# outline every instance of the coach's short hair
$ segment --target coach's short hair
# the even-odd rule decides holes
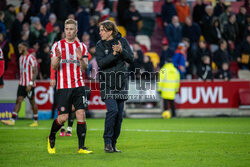
[[[74,24],[76,27],[77,30],[78,26],[78,22],[76,20],[72,19],[68,19],[65,21],[65,25],[68,24]]]
[[[118,29],[116,25],[113,21],[107,20],[104,21],[99,24],[99,26],[103,26],[104,30],[107,31],[112,31],[112,36],[115,37],[118,33]]]

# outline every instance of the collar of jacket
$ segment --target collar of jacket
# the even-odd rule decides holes
[[[108,41],[104,40],[102,40],[102,42],[107,44],[116,45],[118,44],[118,40],[122,39],[121,38],[121,35],[119,31],[118,33],[114,38],[114,39]]]

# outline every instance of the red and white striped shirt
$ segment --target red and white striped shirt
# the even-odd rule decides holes
[[[71,43],[65,41],[67,40],[64,39],[54,43],[51,50],[51,58],[57,56],[56,50],[58,48],[60,52],[62,57],[60,63],[57,74],[57,89],[75,88],[78,87],[84,86],[84,84],[82,72],[80,66],[80,62],[75,51],[76,48],[80,47],[81,51],[82,49],[82,54],[87,56],[88,55],[88,51],[86,45],[80,42],[75,41]]]
[[[31,54],[27,54],[26,56],[20,56],[19,60],[20,72],[20,76],[19,85],[26,86],[28,86],[34,74],[32,69],[33,67],[37,67],[37,61],[35,57]]]

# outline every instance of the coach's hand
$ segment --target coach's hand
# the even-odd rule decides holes
[[[79,60],[82,60],[83,57],[82,52],[80,47],[77,47],[75,50],[77,57]]]
[[[30,85],[26,87],[26,91],[29,92],[30,92],[30,91],[32,87],[31,85]]]
[[[51,80],[50,83],[50,85],[54,88],[56,84],[56,80]]]
[[[121,53],[122,51],[122,46],[119,40],[117,45],[112,45],[113,53],[115,56],[117,53]]]
[[[59,49],[60,48],[57,48],[56,53],[58,58],[61,59],[62,58],[61,53]]]

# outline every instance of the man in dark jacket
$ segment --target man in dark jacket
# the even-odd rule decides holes
[[[173,0],[165,0],[165,2],[162,7],[161,12],[162,20],[165,27],[167,26],[167,24],[171,23],[172,19],[173,16],[177,15],[177,13],[176,8],[173,2]]]
[[[104,150],[108,153],[116,152],[120,152],[116,147],[117,140],[119,136],[123,117],[124,101],[128,99],[128,76],[126,64],[127,63],[131,64],[133,61],[133,54],[128,43],[125,38],[121,37],[116,26],[112,21],[107,20],[100,23],[100,32],[101,40],[96,45],[96,60],[99,67],[99,77],[101,97],[105,103],[107,108],[105,123],[105,130],[103,135],[105,146]]]
[[[228,62],[227,63],[229,64],[231,60],[231,56],[232,57],[228,50],[227,44],[226,40],[222,39],[223,40],[220,40],[219,44],[219,48],[214,54],[214,61],[217,66],[219,70],[222,69],[222,63]]]
[[[205,9],[206,5],[203,1],[204,0],[196,0],[196,4],[193,9],[193,15],[192,13],[193,21],[200,25],[201,27],[203,16],[204,18],[205,13]]]
[[[126,28],[128,36],[129,35],[136,36],[138,31],[138,23],[142,18],[139,12],[136,10],[135,5],[134,3],[131,3],[129,9],[125,11],[124,15],[124,19],[126,23],[125,29]]]
[[[246,37],[246,41],[245,39],[240,46],[237,51],[237,60],[239,63],[241,67],[241,69],[249,69],[250,71],[250,33],[248,33]]]

